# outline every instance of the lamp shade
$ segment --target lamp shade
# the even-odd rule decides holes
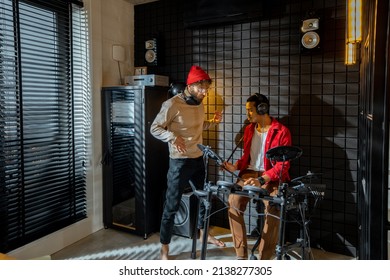
[[[125,48],[123,46],[119,45],[113,45],[112,50],[112,56],[113,60],[122,62],[125,61]]]
[[[347,0],[347,20],[346,27],[347,25],[346,35],[346,39],[347,43],[351,43],[360,42],[362,39],[362,1],[360,0]]]

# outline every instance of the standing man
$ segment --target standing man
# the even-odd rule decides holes
[[[205,177],[205,168],[203,160],[203,152],[199,149],[198,144],[202,144],[203,138],[202,139],[203,130],[216,126],[221,121],[222,117],[221,112],[215,112],[213,119],[209,120],[205,120],[204,106],[202,102],[207,93],[212,81],[208,74],[200,66],[192,66],[187,77],[187,85],[183,91],[163,103],[160,111],[151,126],[150,132],[155,138],[168,143],[170,157],[167,178],[167,185],[166,198],[162,216],[160,231],[160,240],[161,244],[160,259],[167,260],[169,253],[169,244],[171,240],[175,216],[179,208],[183,192],[189,185],[189,180],[199,189],[203,189]],[[198,229],[200,229],[200,240],[202,240],[203,230],[202,231],[205,208],[201,206],[201,210],[198,219]],[[223,242],[210,235],[208,235],[208,242],[221,247],[226,246]]]
[[[257,93],[248,98],[246,104],[247,117],[250,124],[245,128],[244,137],[243,155],[234,165],[224,161],[224,167],[228,170],[232,172],[239,170],[239,176],[246,181],[241,185],[253,185],[266,189],[272,197],[278,193],[279,180],[289,180],[289,172],[290,162],[280,162],[272,163],[266,157],[266,153],[269,149],[280,146],[288,146],[292,144],[291,135],[289,129],[269,115],[269,101],[264,95]],[[243,215],[250,198],[234,194],[229,194],[229,221],[236,253],[237,259],[248,259],[248,250],[245,224]],[[259,247],[259,259],[271,259],[278,241],[279,221],[279,211],[276,204],[270,205],[269,201],[264,201],[265,215],[264,224],[261,241]]]

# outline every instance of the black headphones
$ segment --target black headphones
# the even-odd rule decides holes
[[[185,101],[188,105],[199,105],[202,103],[200,102],[193,97],[192,95],[188,96],[184,93],[184,92],[183,90],[182,95]]]
[[[173,96],[180,94],[181,94],[183,98],[188,105],[200,105],[201,103],[192,96],[193,95],[187,96],[185,93],[186,84],[184,83],[171,83],[170,87],[171,88],[167,91]]]
[[[269,112],[269,102],[267,98],[264,95],[257,93],[254,94],[257,96],[259,103],[256,108],[256,110],[257,114],[261,115],[268,114]]]
[[[168,92],[171,96],[175,96],[176,95],[184,92],[186,85],[187,84],[183,83],[177,82],[179,83],[171,83]]]
[[[269,110],[268,104],[264,103],[259,103],[261,104],[257,105],[256,110],[257,114],[262,115],[267,114]]]

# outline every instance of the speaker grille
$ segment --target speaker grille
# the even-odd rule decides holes
[[[177,227],[183,226],[184,224],[188,222],[189,216],[190,211],[188,203],[187,203],[181,199],[179,209],[175,216],[174,222],[174,226]]]
[[[320,38],[318,34],[318,33],[311,31],[306,33],[302,36],[302,40],[301,41],[303,46],[308,49],[312,49],[319,45],[319,41],[320,43]]]

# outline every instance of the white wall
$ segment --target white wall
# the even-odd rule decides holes
[[[118,62],[112,59],[112,45],[119,45],[125,47],[126,61],[124,62],[120,62],[120,65],[122,76],[131,75],[133,70],[134,60],[134,12],[133,5],[128,3],[126,0],[110,0],[102,1],[100,0],[102,12],[101,15],[101,26],[102,62],[104,66],[102,76],[103,78],[102,85],[107,86],[120,84]]]
[[[102,169],[100,164],[102,155],[101,132],[101,121],[100,90],[102,86],[113,85],[119,84],[119,72],[117,62],[112,59],[112,45],[121,45],[125,47],[126,53],[126,61],[121,63],[122,75],[129,75],[132,73],[134,64],[133,58],[134,50],[134,6],[127,0],[83,0],[88,13],[90,33],[91,70],[93,114],[92,119],[92,145],[90,163],[90,167],[88,171],[87,188],[87,208],[88,218],[70,226],[17,249],[8,254],[18,259],[29,259],[52,254],[98,230],[103,229],[102,188]]]

